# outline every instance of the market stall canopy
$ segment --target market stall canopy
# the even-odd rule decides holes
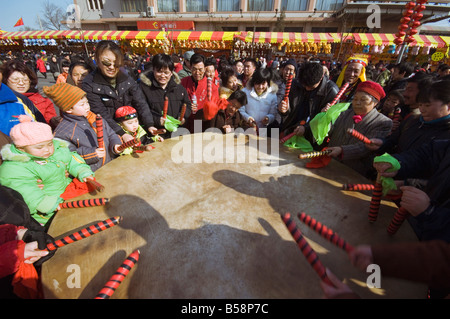
[[[393,45],[394,43],[395,35],[386,33],[353,33],[345,36],[346,39],[353,38],[354,42],[359,45]],[[412,46],[441,48],[447,45],[443,39],[444,37],[429,35],[413,35],[414,41],[409,45]]]
[[[255,42],[260,43],[280,43],[297,42],[320,43],[336,43],[341,41],[341,36],[337,33],[305,33],[283,32],[255,32],[254,34]],[[253,42],[253,32],[240,32],[238,37],[247,42]]]
[[[0,39],[6,40],[12,40],[35,39],[65,39],[65,35],[71,31],[17,31],[15,32],[5,32],[1,34],[0,35]]]

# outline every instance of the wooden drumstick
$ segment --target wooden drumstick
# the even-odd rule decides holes
[[[102,116],[99,114],[97,114],[96,117],[96,127],[97,133],[98,147],[100,148],[104,148],[103,129],[103,123]]]
[[[99,292],[95,298],[96,299],[109,299],[114,293],[118,287],[122,282],[126,276],[135,265],[138,261],[140,256],[140,250],[136,250],[126,258],[122,264],[110,278],[109,280]]]
[[[313,268],[322,280],[333,287],[334,285],[327,276],[325,268],[319,259],[315,251],[311,247],[305,239],[293,220],[292,219],[290,213],[287,213],[281,216],[283,221],[293,237],[308,262]]]
[[[98,206],[102,206],[109,202],[109,198],[95,198],[93,199],[81,200],[66,202],[64,202],[60,204],[60,208],[80,208]]]
[[[331,104],[331,106],[336,104],[347,89],[349,85],[349,82],[344,83],[342,86],[333,100],[330,104]]]
[[[286,82],[285,92],[283,100],[287,101],[286,100],[288,99],[291,87],[292,86],[293,74],[289,74],[288,78]]]
[[[355,248],[349,244],[344,240],[336,233],[310,216],[303,212],[298,214],[298,218],[304,223],[324,238],[338,247],[345,250],[348,254]]]
[[[370,204],[369,215],[369,221],[371,222],[375,222],[377,218],[381,200],[382,192],[382,185],[380,179],[380,175],[378,175],[376,181],[374,185],[374,188],[372,192],[372,196]]]
[[[207,80],[207,101],[211,101],[212,99],[212,78],[208,77]]]
[[[374,185],[372,184],[343,184],[343,190],[355,191],[366,190],[372,190],[374,189]]]
[[[155,131],[153,135],[163,134],[167,132],[166,131],[165,129],[159,129]]]
[[[322,151],[317,151],[309,152],[301,154],[298,155],[298,158],[301,159],[305,159],[327,155],[333,151],[331,150],[327,150],[329,149]]]
[[[147,149],[155,149],[155,147],[149,144],[145,145],[133,146],[133,150],[140,151],[147,151]]]
[[[169,102],[168,97],[166,96],[164,101],[163,110],[163,118],[166,119],[167,117]]]
[[[140,141],[135,138],[133,138],[133,139],[127,142],[125,142],[118,146],[118,151],[121,152],[125,149],[139,143],[139,142]]]
[[[89,178],[86,182],[91,185],[91,186],[95,188],[96,191],[101,192],[104,190],[104,186],[96,181],[94,180],[90,180]]]
[[[112,227],[118,224],[122,221],[122,216],[116,216],[118,217],[113,217],[90,226],[63,238],[55,241],[56,242],[47,244],[46,250],[51,251],[55,250],[58,248],[91,236],[102,231]]]
[[[348,127],[347,132],[348,133],[354,137],[358,139],[364,143],[367,144],[372,144],[372,142],[365,136],[354,129]]]
[[[186,110],[186,105],[184,102],[181,109],[180,117],[179,115],[179,121],[181,122],[183,120]]]
[[[394,215],[394,216],[387,229],[388,233],[392,235],[394,235],[400,227],[406,218],[408,217],[409,213],[407,210],[400,206]]]

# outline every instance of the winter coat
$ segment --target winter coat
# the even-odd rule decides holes
[[[21,263],[24,259],[25,242],[21,240],[16,239],[18,230],[24,227],[20,227],[13,225],[5,224],[0,226],[0,278],[6,277],[17,272]]]
[[[164,90],[155,79],[152,71],[140,74],[140,86],[146,101],[150,107],[155,125],[158,128],[163,128],[160,123],[163,112],[165,98],[167,95],[169,103],[167,115],[172,117],[178,119],[181,113],[182,104],[186,104],[186,111],[184,116],[186,123],[191,113],[191,103],[188,97],[188,94],[186,90],[180,83],[179,77],[174,73]],[[168,138],[167,134],[162,136]]]
[[[138,126],[138,129],[133,133],[129,132],[124,128],[125,131],[136,139],[140,141],[141,145],[147,145],[153,143],[153,141],[148,135],[144,129],[140,126]],[[134,153],[135,151],[132,146],[126,148],[120,153],[121,157],[123,155],[128,155]]]
[[[82,83],[82,88],[86,93],[92,112],[100,115],[107,121],[109,125],[118,135],[122,136],[125,132],[114,119],[114,115],[117,109],[122,106],[131,106],[136,109],[139,117],[139,121],[146,130],[150,127],[154,126],[153,116],[142,92],[138,84],[129,76],[119,71],[116,80],[116,84],[114,88],[101,73],[98,69],[86,76]]]
[[[185,64],[183,62],[183,66],[181,70],[177,73],[179,78],[182,79],[186,77],[190,77],[192,74],[191,70],[187,68]]]
[[[208,121],[203,121],[203,129],[206,130],[210,128],[215,128],[219,129],[223,133],[227,133],[223,127],[224,125],[230,125],[233,133],[236,129],[240,127],[244,129],[244,130],[248,128],[248,126],[242,117],[239,111],[236,111],[232,117],[226,115],[226,110],[220,109],[214,118]],[[197,114],[202,113],[202,110],[198,113]]]
[[[76,152],[71,152],[68,147],[68,142],[57,139],[53,139],[54,147],[54,154],[47,158],[36,157],[19,150],[12,144],[5,145],[1,151],[1,155],[4,161],[0,167],[0,184],[13,189],[20,193],[29,208],[31,216],[41,224],[47,223],[54,213],[58,205],[64,201],[60,196],[71,182],[72,178],[66,176],[66,170],[71,175],[81,180],[94,174],[90,168]],[[39,189],[37,181],[42,179],[43,189]]]
[[[426,186],[423,190],[429,196],[431,204],[427,210],[414,217],[409,217],[416,222],[411,224],[420,240],[426,240],[439,239],[450,243],[450,183],[448,182],[450,178],[450,139],[436,139],[430,142],[422,144],[422,146],[402,153],[392,155],[400,162],[401,167],[394,179],[417,178],[427,177],[428,181]]]
[[[118,135],[112,130],[107,122],[103,118],[103,139],[106,153],[105,158],[101,158],[97,157],[96,150],[99,147],[98,144],[95,118],[97,117],[91,112],[89,113],[90,122],[86,117],[65,113],[62,120],[57,127],[54,134],[56,138],[59,138],[68,142],[70,151],[78,153],[90,167],[92,171],[95,171],[109,162],[118,156],[113,150],[115,145],[119,145],[123,143]]]
[[[273,81],[268,88],[263,94],[259,95],[256,92],[254,88],[246,87],[242,91],[246,93],[248,103],[240,108],[239,111],[245,121],[248,121],[251,116],[254,119],[259,129],[260,128],[267,128],[268,125],[264,125],[262,122],[265,117],[269,118],[269,124],[271,124],[275,119],[277,112],[277,95],[278,87]],[[267,136],[265,130],[261,130],[259,133],[261,137]]]
[[[46,123],[44,116],[42,114],[33,103],[33,102],[23,95],[11,90],[7,85],[0,83],[0,131],[9,136],[11,128],[15,125],[19,123],[18,115],[27,115],[31,116],[35,120],[41,122]]]
[[[42,59],[38,59],[36,63],[36,66],[38,70],[42,73],[46,73],[47,71],[45,63]]]
[[[324,76],[318,87],[312,91],[307,91],[296,79],[292,83],[289,98],[290,109],[284,114],[280,113],[282,121],[281,130],[287,134],[291,133],[299,124],[301,120],[307,123],[317,115],[326,104],[331,102],[338,93],[339,89],[335,83]],[[279,102],[281,102],[280,95],[279,93]],[[284,97],[284,89],[282,94]],[[308,97],[308,101],[304,100]]]
[[[48,98],[43,97],[39,92],[28,92],[23,94],[28,97],[43,115],[47,123],[50,123],[50,119],[57,116],[56,110],[54,105],[52,101]]]

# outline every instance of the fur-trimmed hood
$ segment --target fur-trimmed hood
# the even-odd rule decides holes
[[[151,70],[140,74],[140,76],[139,77],[142,83],[150,87],[153,85],[153,81],[151,80],[154,80],[153,71]],[[181,84],[181,80],[176,72],[172,72],[172,76],[169,82],[173,81],[177,84]]]
[[[14,144],[7,144],[2,147],[2,148],[0,152],[1,158],[2,156],[3,161],[8,161],[21,162],[25,163],[31,160],[37,159],[41,160],[43,158],[33,156],[25,152],[23,152],[17,149]],[[55,138],[53,140],[55,149],[60,148],[68,148],[70,144],[66,141],[61,139]]]

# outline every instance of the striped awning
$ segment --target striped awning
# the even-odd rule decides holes
[[[233,41],[235,36],[236,32],[221,32],[199,31],[171,31],[167,33],[167,38],[175,40],[182,40],[203,41]]]
[[[268,32],[254,32],[254,41],[257,43],[279,43],[298,42],[321,43],[333,43],[340,42],[340,34],[336,33],[308,33]],[[253,42],[253,32],[241,32],[240,38],[243,38],[245,42]]]
[[[354,40],[355,43],[361,45],[389,45],[394,44],[395,35],[394,34],[382,33],[353,33],[352,36]]]
[[[66,36],[67,39],[74,39],[97,40],[132,40],[139,39],[137,40],[146,39],[165,39],[165,32],[161,31],[86,31],[82,32],[78,31],[70,31]]]
[[[442,48],[446,46],[446,42],[439,36],[427,35],[414,35],[413,37],[415,41],[409,44],[411,45],[409,46],[431,47],[436,48]]]
[[[18,31],[14,32],[5,32],[1,34],[0,35],[0,39],[18,40],[23,39],[65,39],[65,34],[69,31]]]

